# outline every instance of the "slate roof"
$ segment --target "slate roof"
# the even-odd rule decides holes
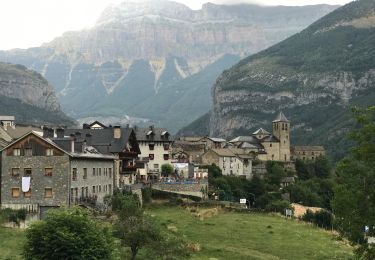
[[[290,122],[283,113],[284,112],[280,112],[278,116],[277,117],[273,122]]]
[[[247,142],[252,144],[259,143],[259,141],[256,137],[252,136],[239,136],[235,138],[228,142],[231,142],[229,143],[243,142]]]
[[[257,134],[264,135],[270,135],[270,133],[264,129],[262,128],[259,129],[252,134],[255,135],[259,135]]]
[[[260,140],[263,142],[279,142],[279,139],[273,135],[268,135],[270,136],[267,136]]]
[[[134,129],[138,141],[144,141],[151,142],[153,141],[158,142],[156,141],[164,142],[162,141],[168,142],[172,141],[171,137],[169,133],[166,129],[162,128],[156,128],[152,127],[146,128],[138,128],[138,127]]]
[[[5,130],[8,134],[8,135],[12,137],[12,139],[17,139],[32,131],[41,132],[42,132],[41,128],[31,127],[16,126],[15,128],[11,127],[8,127],[7,130]]]
[[[87,125],[90,127],[90,128],[95,125],[97,124],[98,125],[104,128],[109,128],[107,126],[98,121],[95,121],[90,124]]]
[[[208,137],[208,139],[212,140],[214,142],[226,142],[226,140],[221,138]]]
[[[113,153],[118,153],[124,150],[126,145],[129,141],[130,136],[134,132],[132,128],[120,128],[121,132],[121,136],[119,139],[115,139],[113,134],[115,128],[107,128],[103,129],[65,129],[64,135],[69,136],[72,134],[78,136],[75,134],[80,133],[81,137],[77,139],[77,143],[81,142],[85,139],[87,134],[91,134],[91,140],[89,144],[95,147],[99,152],[104,154]]]

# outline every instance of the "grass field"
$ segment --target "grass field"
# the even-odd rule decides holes
[[[351,259],[352,255],[352,248],[336,240],[332,234],[323,230],[295,220],[289,220],[276,216],[260,214],[233,213],[229,212],[217,215],[202,221],[192,215],[187,209],[163,207],[150,209],[147,211],[165,225],[173,226],[189,240],[200,244],[201,250],[193,255],[192,259],[294,259]]]
[[[16,229],[6,228],[0,227],[0,260],[16,260],[21,259],[21,253],[22,247],[24,243],[25,238],[24,231]]]
[[[172,228],[186,237],[188,241],[200,244],[201,250],[192,255],[192,259],[222,260],[249,259],[291,259],[295,260],[316,259],[352,259],[352,248],[335,239],[331,233],[294,220],[289,220],[276,216],[261,214],[246,214],[227,212],[221,212],[217,215],[203,220],[193,216],[188,210],[182,208],[161,206],[145,210],[164,226]],[[24,231],[0,227],[0,260],[14,260],[21,259],[20,255],[25,238]],[[140,252],[140,259],[142,259],[142,252]]]

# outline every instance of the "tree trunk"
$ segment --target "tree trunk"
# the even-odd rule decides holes
[[[132,256],[131,254],[131,260],[135,260],[136,259],[137,251],[138,251],[137,247],[131,247],[131,252]]]

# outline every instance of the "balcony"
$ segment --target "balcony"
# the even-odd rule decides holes
[[[123,166],[121,170],[121,173],[135,173],[137,169],[138,168],[134,165],[125,165],[127,166]]]

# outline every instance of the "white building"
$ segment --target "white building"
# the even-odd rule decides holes
[[[161,171],[161,166],[164,164],[171,164],[171,153],[172,145],[173,141],[168,131],[164,129],[160,128],[154,128],[152,125],[148,128],[135,128],[136,136],[140,149],[141,153],[138,158],[144,159],[148,158],[148,161],[145,166],[148,172],[148,179],[155,179],[160,177]]]

